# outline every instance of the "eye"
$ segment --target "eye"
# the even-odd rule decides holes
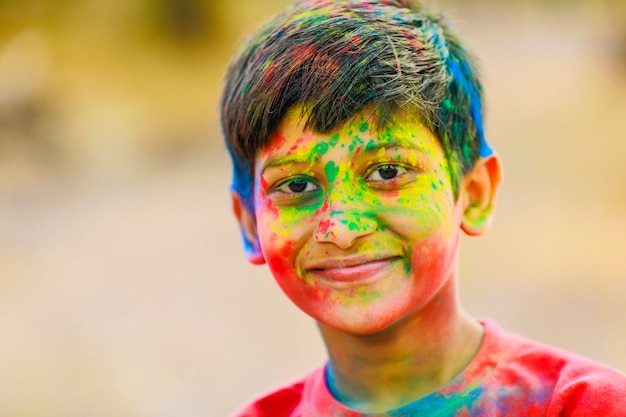
[[[304,178],[294,178],[284,182],[277,187],[277,191],[282,193],[293,194],[301,194],[314,191],[320,188],[313,182]]]
[[[392,180],[406,173],[408,171],[403,167],[398,165],[392,164],[387,164],[376,167],[366,178],[366,182],[387,182]]]

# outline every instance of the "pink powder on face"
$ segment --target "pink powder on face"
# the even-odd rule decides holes
[[[318,227],[320,234],[324,234],[326,235],[329,233],[328,229],[334,225],[334,222],[329,219],[325,220],[323,220],[319,225]],[[316,240],[319,238],[317,237],[319,234],[316,235]]]
[[[264,210],[267,210],[274,218],[278,218],[279,217],[279,213],[278,208],[274,207],[273,203],[271,199],[266,199],[263,203]]]
[[[291,154],[299,149],[301,144],[305,141],[307,135],[304,135],[295,140],[297,141],[295,143],[287,152],[287,154]]]

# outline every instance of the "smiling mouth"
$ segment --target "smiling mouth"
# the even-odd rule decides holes
[[[314,275],[318,278],[335,286],[350,286],[355,284],[364,285],[377,280],[379,274],[383,273],[400,259],[398,255],[384,258],[361,260],[363,259],[344,259],[330,260],[311,268],[307,268],[307,272]]]

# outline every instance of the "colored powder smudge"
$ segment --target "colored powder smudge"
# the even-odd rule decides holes
[[[333,147],[336,146],[339,141],[339,134],[335,134],[330,138],[329,143],[329,145]]]
[[[268,189],[268,185],[267,182],[263,176],[261,174],[260,179],[261,190],[262,189],[264,191]]]
[[[265,208],[274,218],[278,218],[279,214],[279,212],[277,208],[273,206],[273,203],[271,199],[268,199],[264,204]]]
[[[339,170],[339,168],[335,165],[334,161],[330,160],[325,166],[325,172],[329,182],[331,183],[335,181],[337,177]]]
[[[322,142],[317,143],[313,149],[312,152],[313,155],[322,155],[326,154],[329,148],[329,144],[326,142],[322,141]]]
[[[334,223],[330,220],[328,219],[321,222],[320,223],[318,227],[319,227],[320,232],[324,234],[326,238],[329,234],[328,230],[333,224]]]
[[[360,219],[359,218],[355,218],[353,222],[353,220],[349,220],[345,221],[347,224],[348,230],[351,231],[358,231],[359,229],[359,223],[358,223]]]
[[[268,157],[273,154],[277,152],[284,144],[287,140],[287,137],[276,132],[270,139],[267,145],[263,151],[263,156]]]
[[[384,143],[388,143],[393,141],[394,137],[390,129],[388,129],[382,134],[381,139],[381,141]]]
[[[354,139],[349,146],[349,148],[350,152],[359,153],[361,150],[361,146],[362,146],[364,142],[363,141],[359,136],[355,136]]]
[[[302,136],[298,138],[293,146],[289,149],[287,153],[290,154],[291,154],[298,150],[298,149],[302,143],[306,138],[305,136]]]
[[[361,287],[358,291],[358,295],[360,302],[364,304],[368,304],[381,299],[382,297],[381,293],[378,291],[368,291],[362,288]]]

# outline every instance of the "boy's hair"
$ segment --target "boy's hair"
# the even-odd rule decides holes
[[[370,106],[374,109],[377,129],[382,129],[400,111],[410,114],[426,125],[440,140],[451,168],[450,176],[454,192],[458,192],[459,181],[473,166],[479,156],[487,156],[492,152],[484,140],[482,113],[482,91],[475,62],[443,18],[405,0],[301,0],[266,24],[246,43],[230,65],[222,100],[222,126],[234,168],[233,189],[241,195],[247,207],[253,209],[253,177],[254,161],[257,150],[265,145],[288,110],[302,104],[305,127],[319,133],[328,133]]]

